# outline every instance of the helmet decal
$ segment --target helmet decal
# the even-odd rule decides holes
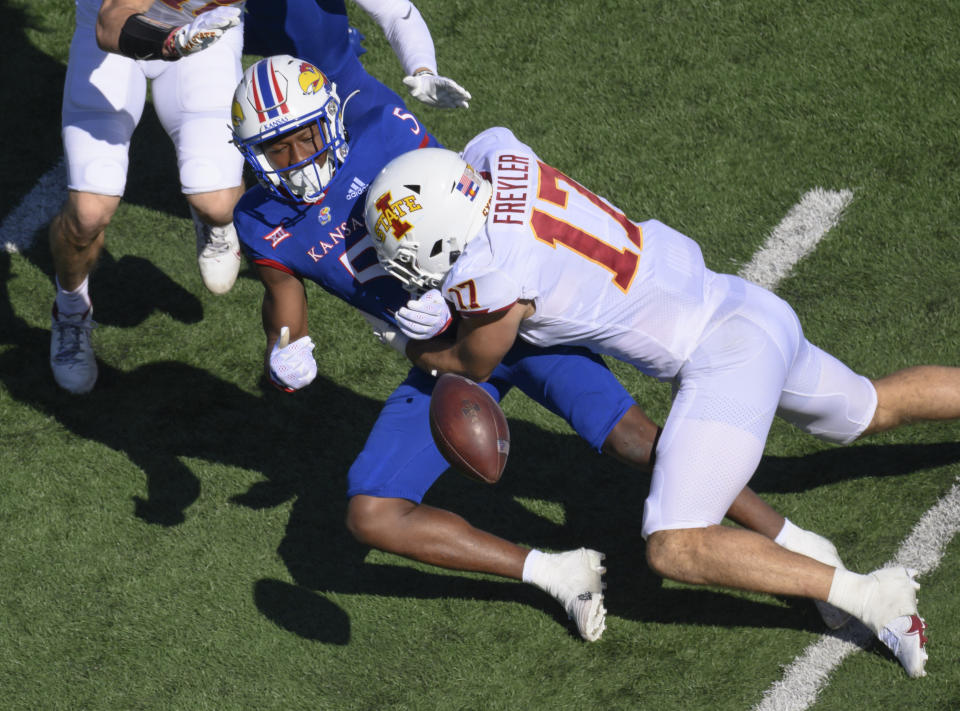
[[[375,237],[381,242],[386,239],[388,229],[395,239],[399,240],[413,227],[410,223],[401,219],[405,215],[421,209],[421,205],[418,203],[415,195],[409,195],[397,201],[392,200],[391,193],[387,191],[378,197],[375,202],[375,206],[378,212],[378,217],[373,229]]]
[[[242,124],[245,119],[241,104],[235,97],[232,103],[231,116],[234,129],[238,128]]]
[[[258,63],[253,81],[250,86],[251,93],[250,100],[258,114],[258,119],[262,122],[288,113],[286,102],[286,78],[274,71],[273,62],[268,61]]]
[[[472,202],[479,192],[481,181],[480,177],[468,163],[462,175],[456,184],[455,189],[467,196]]]
[[[300,66],[300,74],[298,78],[299,85],[303,93],[307,95],[316,93],[327,84],[327,80],[324,74],[316,67],[308,62],[302,62]]]

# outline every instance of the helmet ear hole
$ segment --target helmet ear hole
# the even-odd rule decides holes
[[[441,253],[443,248],[442,240],[437,240],[433,245],[430,254],[431,258],[435,257]]]

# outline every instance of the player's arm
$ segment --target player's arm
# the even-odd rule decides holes
[[[290,340],[296,340],[308,334],[308,310],[305,289],[301,280],[288,272],[263,264],[256,264],[257,272],[265,289],[261,312],[264,331],[267,339],[266,347],[268,355],[279,336],[281,328],[286,325],[290,330]]]
[[[97,17],[96,32],[97,43],[104,51],[120,53],[120,38],[125,24],[132,16],[143,13],[150,9],[155,0],[103,0]],[[166,25],[166,32],[168,35],[172,27]]]
[[[472,95],[451,79],[438,75],[434,44],[428,28],[419,10],[408,0],[356,0],[357,4],[369,14],[381,28],[402,65],[406,75],[403,81],[410,90],[412,96],[426,104],[443,108],[467,107]]]
[[[257,271],[265,290],[261,310],[263,329],[267,339],[264,360],[266,374],[277,387],[288,392],[297,390],[312,382],[316,374],[316,364],[312,354],[314,345],[308,334],[308,313],[305,289],[301,280],[288,272],[263,264],[256,264]]]
[[[465,317],[460,321],[455,340],[436,338],[425,341],[410,341],[405,350],[411,361],[423,370],[440,374],[451,372],[464,375],[477,382],[486,381],[514,343],[521,321],[534,312],[532,302],[524,300],[515,303],[510,307],[495,313]]]
[[[240,23],[241,11],[236,7],[217,7],[196,17],[192,22],[179,26],[171,25],[148,18],[145,14],[156,0],[102,0],[96,24],[96,39],[101,49],[137,59],[154,59],[175,60],[206,48],[221,37],[226,30]]]

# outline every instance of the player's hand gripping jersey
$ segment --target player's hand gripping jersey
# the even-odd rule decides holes
[[[399,282],[388,275],[379,264],[373,244],[367,233],[363,212],[365,191],[381,168],[392,158],[409,150],[438,144],[414,116],[400,105],[381,106],[351,120],[351,107],[348,103],[345,125],[349,138],[349,153],[331,181],[321,201],[310,205],[279,201],[260,185],[248,190],[237,206],[235,221],[243,247],[253,261],[314,281],[334,295],[362,310],[392,323],[396,312],[410,297]]]
[[[470,241],[443,281],[442,293],[465,315],[502,311],[521,299],[533,300],[536,312],[520,323],[519,336],[536,345],[579,344],[634,364],[643,372],[661,378],[672,378],[697,344],[698,339],[728,291],[725,280],[715,285],[714,273],[705,268],[701,250],[693,240],[655,220],[634,224],[618,209],[541,160],[506,128],[493,128],[480,134],[466,146],[462,157],[479,172],[489,174],[493,189],[489,211],[483,231]]]

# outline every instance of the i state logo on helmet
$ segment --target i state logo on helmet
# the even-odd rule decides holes
[[[411,212],[422,209],[415,195],[408,195],[396,201],[392,201],[392,194],[388,191],[379,196],[375,202],[375,206],[378,212],[378,218],[374,226],[375,236],[382,242],[386,237],[388,229],[397,240],[401,239],[413,226],[400,218]]]

